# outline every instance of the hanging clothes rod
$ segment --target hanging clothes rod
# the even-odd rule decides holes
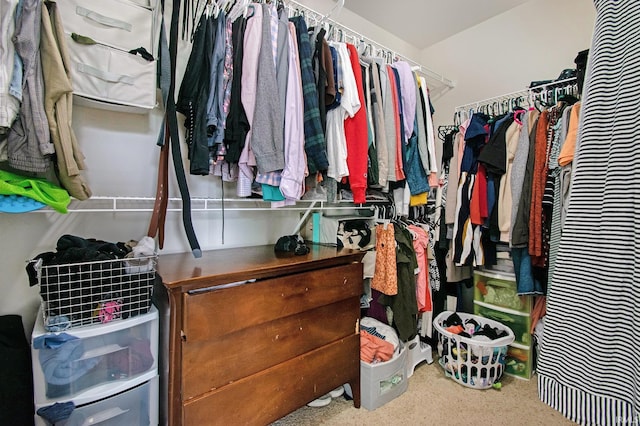
[[[543,84],[533,87],[481,100],[461,105],[455,108],[455,112],[460,112],[477,111],[481,106],[490,105],[506,100],[512,99],[523,98],[530,104],[540,95],[547,91],[568,86],[575,87],[577,93],[577,79],[573,76],[572,78],[555,81]]]
[[[359,41],[374,48],[378,51],[384,54],[384,58],[390,63],[395,61],[402,60],[410,64],[414,70],[430,80],[444,87],[444,91],[455,87],[455,82],[432,70],[367,37],[356,31],[341,24],[329,17],[333,13],[333,9],[326,16],[312,9],[293,0],[285,1],[292,12],[300,12],[304,14],[305,18],[310,18],[315,25],[324,23],[328,23],[334,27],[337,31],[341,32],[343,37],[357,45]]]

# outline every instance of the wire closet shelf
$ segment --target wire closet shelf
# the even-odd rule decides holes
[[[476,112],[491,115],[496,115],[503,114],[518,107],[529,108],[535,108],[546,107],[555,104],[564,96],[571,95],[569,96],[579,97],[579,89],[577,80],[574,76],[570,78],[551,82],[509,93],[461,105],[455,107],[454,122],[458,125],[467,119]]]
[[[334,19],[328,17],[334,12],[333,8],[328,14],[324,15],[304,5],[293,0],[290,0],[286,2],[290,16],[297,14],[303,14],[308,25],[312,26],[326,23],[331,25],[330,36],[337,36],[340,40],[349,42],[364,49],[370,49],[371,55],[381,57],[388,63],[390,63],[401,60],[410,64],[413,70],[424,76],[428,80],[431,98],[435,99],[442,95],[449,90],[455,87],[455,82],[439,73],[432,70],[415,61],[410,59],[394,50],[387,47],[338,22]],[[335,9],[340,7],[336,5]]]

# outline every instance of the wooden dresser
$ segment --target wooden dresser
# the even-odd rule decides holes
[[[262,425],[274,421],[344,383],[349,383],[353,391],[354,407],[360,407],[359,317],[362,288],[362,253],[349,250],[338,251],[331,247],[312,245],[308,256],[275,255],[273,245],[205,251],[202,258],[194,259],[190,253],[161,255],[157,264],[162,283],[157,285],[156,302],[165,303],[165,350],[169,352],[165,363],[166,419],[170,425]]]

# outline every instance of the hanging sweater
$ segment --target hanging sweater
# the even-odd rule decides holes
[[[280,100],[272,47],[271,22],[268,4],[263,4],[262,23],[262,33],[260,49],[258,59],[258,69],[255,101],[250,144],[255,156],[259,174],[284,169],[284,150],[283,131],[284,119],[280,105]]]
[[[62,23],[55,2],[49,1],[45,5],[41,16],[42,22],[42,27],[40,53],[44,70],[45,86],[45,110],[53,143],[55,147],[58,170],[58,179],[70,195],[81,201],[91,197],[91,191],[81,172],[85,167],[84,156],[79,147],[72,125],[72,103],[71,64],[66,46]]]

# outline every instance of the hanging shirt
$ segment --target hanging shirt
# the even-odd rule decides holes
[[[251,195],[251,186],[254,179],[254,173],[252,167],[256,165],[255,157],[251,148],[251,143],[253,132],[253,121],[256,101],[257,81],[259,57],[262,40],[262,9],[259,4],[254,4],[249,6],[250,14],[247,21],[244,36],[241,93],[241,98],[248,122],[252,125],[247,134],[245,144],[239,160],[239,172],[237,190],[238,197],[247,197]]]
[[[395,143],[393,145],[395,163],[394,174],[394,181],[402,181],[405,177],[402,168],[402,133],[403,135],[400,105],[398,82],[394,70],[391,66],[387,66],[387,71],[390,87],[390,97],[393,108],[393,112],[392,114],[394,125],[393,129],[395,130],[394,139]]]
[[[285,164],[280,185],[280,189],[285,198],[292,200],[299,200],[304,192],[304,179],[307,171],[304,147],[304,123],[302,85],[298,55],[298,49],[295,32],[295,26],[290,22],[289,27],[289,69],[286,101],[285,128]]]
[[[305,149],[307,156],[308,166],[311,173],[318,171],[327,170],[329,165],[327,158],[327,148],[319,112],[317,88],[312,67],[312,52],[306,24],[302,16],[296,16],[289,19],[295,24],[299,53],[303,90],[305,118]]]
[[[387,295],[396,295],[398,291],[397,274],[396,247],[393,224],[387,224],[385,225],[377,225],[375,229],[376,235],[376,263],[375,272],[371,282],[371,288],[379,291]]]
[[[8,137],[8,161],[10,166],[16,169],[31,172],[46,172],[52,163],[48,154],[54,153],[54,147],[51,143],[49,124],[45,112],[43,95],[44,91],[43,70],[39,46],[41,31],[42,3],[36,0],[25,0],[20,22],[13,38],[13,43],[15,50],[23,60],[24,73],[23,82],[23,100],[20,106],[20,112],[12,124]]]
[[[284,147],[283,134],[284,118],[282,114],[272,47],[274,43],[271,31],[271,19],[268,4],[262,4],[262,33],[260,49],[258,59],[257,82],[255,96],[255,104],[253,114],[250,146],[254,153],[259,173],[265,173],[284,169]]]
[[[366,202],[367,174],[368,152],[368,139],[366,111],[365,105],[363,85],[358,53],[355,47],[351,44],[346,45],[349,52],[349,56],[354,74],[356,86],[356,94],[358,102],[361,106],[353,116],[347,117],[344,124],[348,155],[347,160],[349,171],[349,182],[350,188],[353,194],[353,201],[356,205]]]
[[[422,228],[411,224],[408,228],[411,232],[413,237],[413,245],[416,257],[418,268],[418,272],[416,275],[416,295],[418,312],[432,311],[431,294],[429,289],[428,274],[429,270],[428,261],[428,256],[429,238],[427,232]]]
[[[342,76],[342,80],[337,81],[337,86],[342,89],[341,101],[339,107],[331,110],[327,112],[327,154],[329,161],[327,176],[338,181],[344,177],[349,176],[350,172],[347,161],[347,144],[345,130],[345,120],[349,117],[353,117],[361,107],[360,100],[358,94],[358,89],[349,54],[346,44],[335,42],[329,43],[336,51],[338,55],[337,67],[341,70],[338,75]]]
[[[15,28],[14,13],[19,0],[3,0],[3,13],[0,17],[0,22],[1,30],[3,35],[0,39],[0,66],[2,69],[0,72],[0,127],[9,128],[18,114],[19,104],[18,100],[9,94],[9,89],[15,57],[15,48],[10,36],[6,35],[13,35]]]
[[[513,204],[511,182],[513,163],[518,147],[519,138],[522,127],[518,122],[514,121],[507,130],[506,135],[506,157],[507,161],[505,174],[500,181],[499,192],[498,224],[500,233],[500,241],[507,243],[510,241],[511,218]]]
[[[424,77],[420,77],[420,84],[421,98],[424,102],[424,110],[426,117],[426,126],[425,126],[427,141],[429,160],[429,169],[425,169],[430,172],[429,179],[431,188],[437,186],[439,170],[439,166],[437,159],[435,141],[435,134],[430,101],[426,79]]]
[[[564,166],[573,161],[576,145],[577,136],[578,132],[581,103],[577,102],[572,107],[570,116],[568,132],[558,158],[558,162],[560,166]]]
[[[404,139],[409,140],[414,130],[414,125],[416,109],[416,80],[409,64],[404,61],[397,61],[391,66],[397,71],[399,78],[399,87],[400,89],[403,114],[403,119]]]
[[[363,58],[371,63],[371,79],[372,83],[371,98],[373,122],[374,140],[376,145],[376,149],[378,165],[378,185],[384,188],[387,184],[388,172],[389,167],[388,158],[388,152],[385,125],[383,107],[383,103],[379,68],[377,62],[371,59]]]
[[[392,87],[392,81],[389,75],[389,67],[385,64],[381,64],[379,68],[380,74],[382,94],[384,124],[387,146],[388,167],[387,182],[396,182],[396,146],[398,138],[397,117],[397,113],[394,99],[395,85]]]
[[[209,94],[207,102],[207,118],[206,123],[207,127],[208,145],[210,148],[217,144],[221,143],[224,137],[224,117],[223,113],[224,91],[224,71],[226,47],[226,17],[224,11],[221,11],[216,19],[213,20],[213,24],[215,33],[215,40],[211,54],[211,61],[209,89]]]

